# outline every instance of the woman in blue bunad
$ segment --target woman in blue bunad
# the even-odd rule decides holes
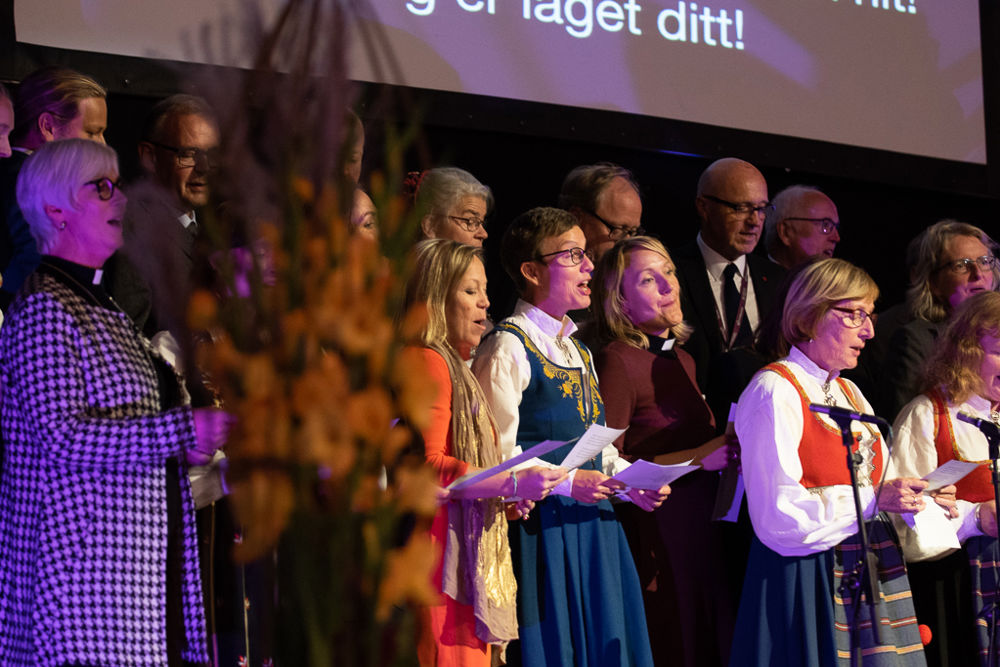
[[[652,666],[639,582],[627,542],[608,499],[622,487],[608,476],[629,466],[611,445],[576,471],[524,519],[510,526],[510,542],[518,591],[519,642],[507,650],[509,663],[550,667]],[[502,321],[481,345],[472,365],[496,416],[505,458],[545,440],[569,440],[582,435],[591,424],[604,424],[604,409],[589,350],[570,336],[576,330],[567,312],[589,307],[592,261],[585,252],[586,240],[573,215],[559,209],[535,208],[519,216],[506,228],[501,248],[502,265],[515,282],[520,296],[512,316]],[[629,490],[625,497],[648,511],[660,505],[670,489],[666,486],[653,491]],[[572,446],[567,445],[541,458],[558,465]]]
[[[755,534],[747,567],[730,665],[825,666],[852,664],[852,638],[860,641],[861,665],[925,665],[924,654],[902,557],[892,525],[880,512],[913,513],[925,507],[921,493],[928,483],[915,478],[882,479],[889,453],[876,427],[855,421],[851,426],[861,463],[857,466],[861,502],[869,538],[878,561],[878,644],[874,640],[867,594],[855,604],[856,592],[846,584],[860,563],[857,517],[841,433],[829,417],[810,411],[810,403],[835,406],[870,414],[870,406],[853,383],[837,376],[841,371],[855,367],[862,349],[875,333],[870,316],[879,290],[866,272],[840,259],[823,259],[807,267],[792,281],[782,313],[781,343],[786,356],[758,371],[738,402],[735,425],[740,444],[749,511]],[[934,499],[946,508],[954,508],[953,486]]]
[[[892,470],[906,476],[924,476],[951,460],[970,461],[980,464],[957,483],[958,512],[950,521],[963,548],[958,550],[954,535],[949,543],[933,535],[923,535],[900,521],[896,521],[910,577],[918,620],[932,629],[933,641],[926,647],[930,666],[998,665],[996,648],[993,660],[987,660],[989,645],[988,622],[980,615],[984,607],[994,602],[997,589],[996,509],[989,465],[989,446],[985,435],[975,426],[957,419],[960,412],[994,424],[1000,424],[1000,292],[986,292],[970,297],[956,308],[924,370],[924,392],[904,407],[894,424],[897,435]]]

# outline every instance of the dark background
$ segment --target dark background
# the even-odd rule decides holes
[[[906,281],[902,259],[906,243],[924,227],[946,217],[977,224],[996,239],[1000,232],[1000,8],[994,0],[980,0],[988,165],[974,165],[663,119],[466,95],[359,83],[357,109],[366,124],[367,140],[363,180],[380,166],[386,124],[399,124],[416,114],[422,120],[423,140],[406,155],[408,170],[448,164],[466,168],[494,190],[497,204],[490,218],[487,254],[493,317],[500,317],[511,303],[509,282],[503,274],[496,254],[504,225],[517,214],[535,205],[554,205],[563,176],[576,165],[608,160],[630,168],[643,188],[644,227],[670,247],[691,240],[698,231],[692,198],[699,173],[714,159],[730,155],[750,160],[764,172],[772,195],[787,185],[801,183],[819,186],[837,203],[842,223],[839,255],[868,269],[883,290],[879,310],[902,299]],[[0,0],[0,80],[15,83],[32,69],[45,64],[64,64],[96,77],[109,91],[109,128],[105,139],[120,152],[123,177],[136,173],[134,148],[145,111],[159,98],[184,89],[186,81],[212,67],[58,49],[19,44],[14,33],[13,0]]]

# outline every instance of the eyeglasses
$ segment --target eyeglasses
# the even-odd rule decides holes
[[[631,238],[638,235],[645,235],[645,230],[641,226],[633,227],[625,225],[616,225],[611,223],[593,211],[585,211],[590,215],[595,218],[609,229],[608,238],[615,241],[623,239]]]
[[[837,311],[844,314],[841,318],[843,323],[850,328],[858,328],[862,326],[871,319],[871,314],[861,308],[853,309],[832,306],[831,310]]]
[[[535,260],[544,262],[545,258],[561,255],[569,259],[569,263],[561,262],[563,266],[573,266],[581,264],[585,256],[593,262],[593,256],[591,252],[578,247],[574,247],[537,256]]]
[[[175,160],[177,165],[181,167],[195,167],[199,162],[205,164],[210,168],[214,168],[218,166],[219,162],[219,154],[218,149],[214,148],[208,150],[192,147],[178,147],[172,146],[158,142],[150,141],[151,144],[175,154]]]
[[[727,207],[737,214],[742,216],[746,216],[751,214],[758,215],[762,215],[774,208],[770,202],[759,205],[754,205],[750,203],[737,203],[728,201],[708,194],[703,194],[704,198],[716,203]]]
[[[110,200],[113,196],[116,189],[121,190],[121,181],[113,181],[109,178],[105,177],[83,183],[86,185],[91,185],[95,186],[99,198],[104,201]]]
[[[827,218],[790,217],[787,217],[783,220],[798,220],[811,222],[820,226],[820,230],[823,235],[829,235],[834,229],[839,233],[840,222]]]
[[[997,263],[997,258],[992,255],[984,255],[975,259],[965,258],[946,262],[936,268],[935,271],[947,270],[956,275],[964,275],[969,273],[974,265],[982,272],[988,271],[994,268]]]
[[[472,217],[462,217],[449,215],[448,218],[454,221],[467,232],[476,232],[480,227],[485,228],[486,222],[484,219]]]

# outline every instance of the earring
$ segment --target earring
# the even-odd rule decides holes
[[[64,221],[62,222],[61,222],[58,228],[58,229],[63,230],[66,228],[66,222]]]

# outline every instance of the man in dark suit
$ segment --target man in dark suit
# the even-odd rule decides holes
[[[699,179],[695,204],[700,221],[700,231],[694,242],[677,248],[673,253],[679,279],[684,317],[694,330],[684,347],[696,360],[698,385],[705,391],[712,366],[723,353],[735,347],[751,345],[755,331],[771,306],[784,269],[762,257],[750,254],[758,243],[763,227],[764,215],[769,206],[767,184],[762,174],[750,163],[734,158],[724,158],[710,164]],[[727,413],[717,414],[717,421],[722,425],[726,424]]]
[[[120,253],[110,259],[109,276],[111,294],[147,335],[151,337],[164,330],[177,330],[186,307],[194,255],[193,250],[198,228],[197,211],[209,203],[209,181],[219,140],[214,114],[203,99],[189,95],[174,95],[155,104],[146,120],[137,150],[145,176],[129,189],[129,201],[126,216],[126,245],[123,258]]]

